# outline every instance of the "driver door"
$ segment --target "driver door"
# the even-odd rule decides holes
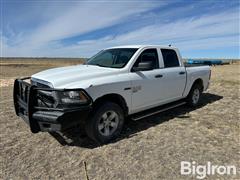
[[[143,62],[147,62],[151,61],[152,67],[148,70],[141,70],[129,73],[132,74],[130,75],[132,80],[132,108],[133,112],[137,112],[154,106],[163,100],[163,98],[161,95],[161,91],[164,90],[164,84],[162,81],[161,69],[159,69],[159,62],[157,50],[156,48],[150,48],[152,49],[147,49],[142,52],[137,59],[132,68],[132,69],[136,69],[133,67],[138,67],[139,63]]]

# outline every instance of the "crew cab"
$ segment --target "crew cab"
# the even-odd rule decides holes
[[[84,64],[72,66],[49,69],[35,74],[30,77],[16,79],[14,85],[14,103],[16,114],[26,121],[29,125],[32,132],[35,133],[42,131],[49,132],[63,132],[80,124],[85,127],[87,135],[98,143],[107,143],[118,136],[122,129],[126,116],[136,120],[182,105],[186,103],[191,106],[197,106],[202,93],[208,88],[211,73],[210,66],[205,66],[185,67],[178,49],[173,47],[154,45],[131,45],[125,46],[113,47],[102,50],[91,58]]]

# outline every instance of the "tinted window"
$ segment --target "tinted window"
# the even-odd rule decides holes
[[[114,49],[109,49],[101,51],[99,53],[88,60],[87,64],[91,65],[95,65],[103,67],[120,68],[124,67],[128,62],[137,50],[136,48],[118,48]]]
[[[178,67],[179,65],[179,61],[177,55],[175,51],[170,49],[161,49],[162,54],[165,68],[170,67]]]
[[[151,61],[152,63],[152,69],[156,69],[159,68],[159,63],[157,51],[156,49],[146,49],[148,50],[144,50],[139,56],[134,65],[134,67],[138,67],[138,65],[140,62],[144,62]]]

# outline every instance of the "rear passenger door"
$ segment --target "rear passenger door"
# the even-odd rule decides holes
[[[164,93],[165,101],[171,101],[176,100],[181,98],[185,87],[186,80],[186,76],[185,67],[181,65],[177,55],[176,51],[172,49],[165,49],[161,48],[160,51],[162,55],[162,58],[164,66],[165,67],[161,68],[161,74],[163,75],[164,85],[163,91]]]

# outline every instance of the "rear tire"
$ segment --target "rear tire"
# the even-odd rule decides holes
[[[87,135],[92,139],[98,143],[103,144],[105,144],[118,137],[121,132],[124,122],[124,114],[122,108],[118,105],[114,103],[110,102],[105,102],[100,104],[93,110],[92,114],[88,119],[85,127]]]
[[[191,107],[195,107],[199,105],[199,101],[201,97],[202,93],[202,87],[198,84],[194,84],[196,85],[193,85],[188,95],[186,101],[187,99],[187,104]]]

